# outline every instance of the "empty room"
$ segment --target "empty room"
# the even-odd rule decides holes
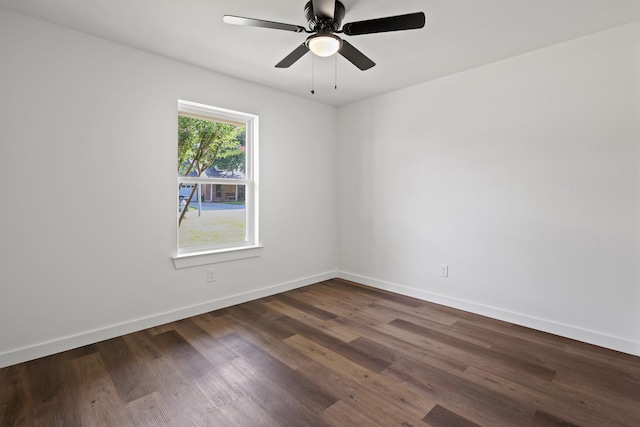
[[[583,426],[639,426],[640,415],[640,3],[636,0],[272,0],[0,0],[0,173],[4,190],[0,221],[0,427],[9,426]]]

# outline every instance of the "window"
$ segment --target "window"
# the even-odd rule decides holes
[[[226,252],[233,250],[254,248],[258,245],[257,208],[257,153],[258,116],[231,111],[185,101],[178,101],[178,132],[177,197],[178,257]]]

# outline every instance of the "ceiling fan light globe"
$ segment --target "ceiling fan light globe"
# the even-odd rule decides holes
[[[342,40],[338,37],[330,34],[319,34],[310,37],[307,41],[307,46],[311,52],[318,56],[323,57],[328,57],[335,54],[340,49],[342,44]]]

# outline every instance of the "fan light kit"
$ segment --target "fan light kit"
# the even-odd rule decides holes
[[[291,66],[309,51],[320,57],[327,57],[338,53],[348,60],[361,70],[366,70],[376,66],[374,62],[348,42],[335,35],[340,33],[349,36],[424,28],[425,22],[425,14],[420,12],[355,22],[345,24],[340,28],[342,20],[345,14],[345,6],[338,0],[311,0],[305,6],[305,15],[308,22],[308,29],[302,26],[229,15],[224,16],[223,21],[228,24],[258,27],[290,31],[298,33],[312,33],[305,42],[300,45],[276,65],[277,68],[287,68]]]
[[[318,56],[323,57],[328,57],[337,53],[342,45],[342,40],[338,37],[334,35],[330,34],[317,34],[309,37],[305,43],[311,52]]]

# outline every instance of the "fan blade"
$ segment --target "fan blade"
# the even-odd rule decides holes
[[[299,46],[292,52],[282,60],[274,67],[278,68],[287,68],[291,66],[309,51],[309,50],[305,43],[303,43]]]
[[[263,20],[242,17],[229,15],[225,15],[223,18],[223,21],[228,24],[257,27],[274,29],[290,31],[297,32],[304,32],[305,28],[301,26],[291,24],[281,23]]]
[[[355,35],[367,34],[394,31],[406,30],[423,28],[426,21],[425,15],[422,11],[416,13],[394,16],[382,18],[348,23],[343,26],[343,33],[350,36]]]
[[[346,41],[342,39],[342,46],[339,53],[357,67],[361,70],[366,70],[371,68],[376,65],[373,61],[366,56],[352,45]]]
[[[334,19],[334,16],[336,4],[336,0],[312,0],[312,4],[314,13],[318,18],[323,19]]]

